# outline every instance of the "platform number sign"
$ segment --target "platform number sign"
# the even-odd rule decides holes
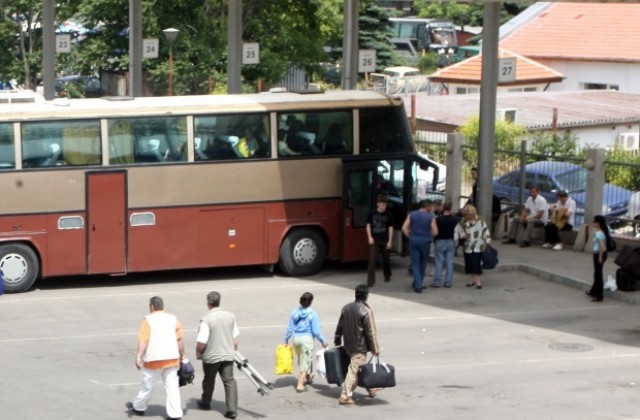
[[[508,58],[499,58],[499,66],[498,83],[512,82],[516,80],[516,57],[510,57]]]
[[[142,54],[143,58],[158,58],[159,54],[159,41],[156,37],[151,39],[143,39],[143,50]]]
[[[242,64],[259,64],[259,43],[243,43],[242,60]]]
[[[358,72],[361,73],[374,72],[376,69],[376,50],[359,50],[358,59]]]
[[[70,53],[71,51],[71,35],[67,34],[56,34],[56,53]]]

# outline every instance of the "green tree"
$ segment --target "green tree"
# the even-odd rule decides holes
[[[579,138],[574,134],[569,132],[565,132],[561,135],[547,131],[539,131],[533,132],[533,136],[529,146],[529,151],[532,153],[550,156],[574,156],[580,154],[578,146]]]
[[[640,168],[637,166],[640,161],[640,154],[636,151],[627,151],[617,147],[612,149],[607,149],[605,156],[606,161],[619,163],[617,164],[609,164],[605,165],[605,181],[634,191],[640,191]]]
[[[389,18],[393,15],[390,10],[378,6],[376,1],[372,0],[361,0],[360,6],[359,27],[358,41],[360,49],[371,49],[376,50],[376,66],[377,70],[381,70],[387,67],[397,64],[399,60],[394,51],[394,47],[390,41],[390,37]]]
[[[514,166],[514,160],[518,158],[503,152],[507,151],[511,152],[519,149],[522,137],[527,134],[527,129],[523,126],[509,121],[497,120],[495,124],[495,133],[494,142],[496,155],[494,159],[496,163],[496,173],[501,173],[504,169],[509,168]],[[465,144],[464,157],[467,162],[471,162],[472,166],[477,164],[478,160],[478,155],[480,124],[480,119],[478,115],[467,120],[464,124],[459,127],[457,131],[463,134],[465,140]]]

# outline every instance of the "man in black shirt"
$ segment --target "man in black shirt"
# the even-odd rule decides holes
[[[388,200],[386,196],[380,195],[377,200],[377,209],[369,215],[366,228],[369,246],[369,255],[367,281],[368,286],[372,287],[375,283],[376,258],[379,253],[382,257],[385,282],[389,282],[391,275],[389,252],[392,247],[393,233],[393,216],[387,209]]]
[[[433,282],[431,286],[436,288],[440,286],[442,278],[442,266],[444,261],[446,272],[444,282],[444,287],[448,288],[452,286],[453,272],[453,258],[455,249],[454,238],[454,234],[455,228],[459,221],[457,217],[451,213],[452,206],[451,203],[444,203],[443,208],[442,215],[436,218],[436,224],[438,228],[438,234],[435,238],[435,269]]]

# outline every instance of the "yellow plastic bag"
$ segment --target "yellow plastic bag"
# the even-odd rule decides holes
[[[276,356],[275,373],[278,375],[287,375],[293,373],[293,350],[291,346],[284,344],[279,344],[276,349]]]

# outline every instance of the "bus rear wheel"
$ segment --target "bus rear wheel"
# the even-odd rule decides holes
[[[287,235],[280,248],[280,259],[279,263],[280,267],[287,275],[294,276],[304,276],[314,274],[320,270],[326,258],[326,244],[324,238],[318,231],[308,228],[294,229]]]
[[[22,244],[8,244],[4,245],[0,245],[0,269],[2,272],[5,293],[20,293],[29,290],[33,285],[37,278],[39,270],[39,264],[37,256],[29,246]]]

